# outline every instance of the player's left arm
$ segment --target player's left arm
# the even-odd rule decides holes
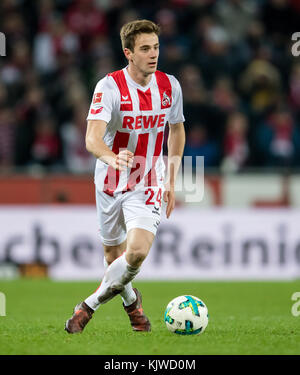
[[[168,149],[168,158],[167,177],[165,186],[165,190],[163,198],[166,203],[167,201],[166,215],[168,219],[175,206],[175,183],[178,172],[181,162],[185,144],[185,130],[183,122],[173,124],[169,124]]]

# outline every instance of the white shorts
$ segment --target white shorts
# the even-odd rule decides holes
[[[126,240],[127,232],[133,228],[139,228],[147,230],[151,232],[155,235],[160,223],[164,187],[146,187],[145,190],[140,190],[116,193],[115,196],[111,196],[101,191],[96,190],[96,202],[100,236],[103,244],[109,246],[115,246],[120,244]]]

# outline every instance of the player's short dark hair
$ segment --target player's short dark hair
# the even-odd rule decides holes
[[[125,47],[132,51],[134,50],[134,48],[136,36],[142,33],[154,33],[158,36],[160,32],[160,29],[158,25],[153,22],[152,21],[143,19],[144,20],[137,20],[126,23],[121,29],[120,34],[122,45],[123,51]]]

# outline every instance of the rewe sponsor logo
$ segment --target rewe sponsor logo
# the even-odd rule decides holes
[[[156,127],[163,127],[165,123],[165,114],[159,114],[161,115],[138,116],[134,117],[132,116],[124,116],[122,126],[122,128],[134,130],[132,129],[150,129]]]

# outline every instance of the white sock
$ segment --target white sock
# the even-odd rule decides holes
[[[123,255],[113,261],[107,268],[100,286],[94,293],[85,300],[85,303],[93,309],[96,310],[100,304],[104,304],[114,297],[117,293],[119,291],[123,292],[126,284],[128,284],[136,276],[140,269],[131,266],[127,263],[124,252]]]
[[[130,282],[124,286],[124,290],[120,293],[122,300],[125,306],[128,306],[135,302],[137,297],[132,287],[132,283]],[[108,264],[105,257],[103,258],[103,262],[105,269],[108,267]]]

